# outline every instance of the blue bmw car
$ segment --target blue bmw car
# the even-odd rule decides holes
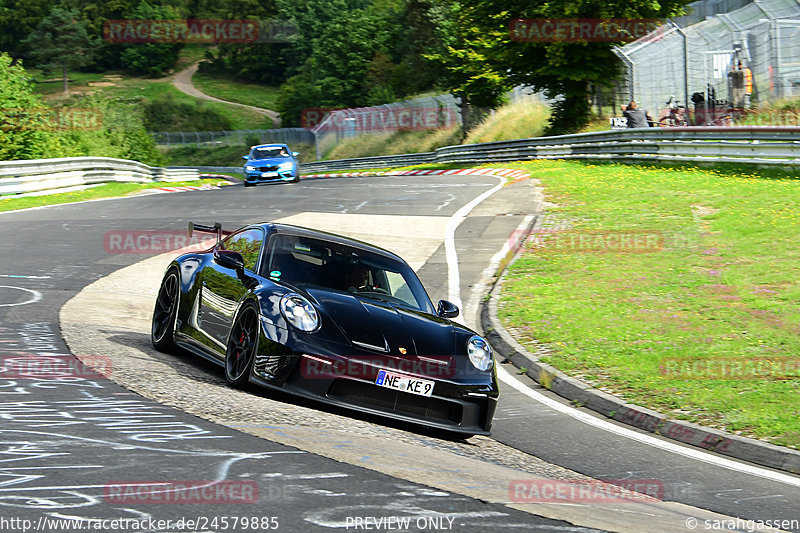
[[[242,156],[246,161],[243,169],[244,179],[244,186],[249,186],[261,183],[280,181],[299,182],[299,165],[297,159],[298,152],[292,152],[286,144],[265,144],[252,147],[249,155]]]

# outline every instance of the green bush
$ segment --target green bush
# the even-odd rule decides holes
[[[44,157],[59,157],[62,151],[60,145],[56,142],[54,134],[38,124],[31,122],[31,117],[41,113],[46,113],[50,110],[42,102],[39,96],[34,93],[30,78],[20,63],[12,66],[10,56],[0,51],[0,160],[32,159]]]
[[[148,131],[221,131],[233,129],[231,121],[228,117],[213,109],[207,107],[203,102],[191,103],[178,101],[168,93],[153,100],[144,103],[144,123]]]
[[[164,158],[157,149],[154,141],[147,132],[140,109],[135,104],[126,104],[92,95],[76,101],[75,107],[91,110],[100,115],[102,120],[97,129],[76,129],[58,134],[58,139],[64,151],[64,156],[100,156],[134,160],[156,166],[164,163]]]
[[[124,68],[134,74],[156,77],[176,64],[181,49],[184,45],[177,43],[137,43],[124,45],[119,57]],[[165,6],[153,6],[143,1],[134,9],[130,18],[146,20],[167,20],[180,18],[171,7]]]

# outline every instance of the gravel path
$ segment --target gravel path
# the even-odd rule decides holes
[[[175,74],[172,80],[173,85],[180,91],[191,96],[202,99],[246,108],[257,112],[269,118],[273,121],[275,128],[280,127],[281,122],[280,115],[276,111],[223,100],[206,94],[202,92],[193,85],[192,78],[198,69],[198,64],[194,64],[189,67]]]

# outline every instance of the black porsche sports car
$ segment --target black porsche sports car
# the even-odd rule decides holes
[[[217,232],[217,244],[204,252],[183,254],[171,262],[161,284],[152,320],[152,344],[161,352],[183,348],[224,366],[226,380],[235,387],[251,383],[353,409],[464,434],[489,434],[499,391],[491,346],[473,331],[448,319],[458,316],[459,308],[444,299],[434,306],[414,271],[399,256],[377,247],[340,236],[294,226],[269,223],[246,226],[224,237],[219,223],[211,227],[190,224],[189,231]]]

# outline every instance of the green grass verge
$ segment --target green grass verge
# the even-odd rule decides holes
[[[460,144],[461,136],[461,129],[440,129],[442,130],[419,131],[401,131],[391,134],[365,134],[346,139],[337,144],[323,156],[323,160],[331,160],[373,156],[428,152],[446,146]]]
[[[63,79],[56,73],[51,73],[49,77],[44,77],[39,69],[25,68],[33,78],[35,91],[45,97],[59,96],[63,95]],[[86,90],[90,83],[104,82],[104,74],[98,73],[70,72],[68,75],[68,90],[73,91],[78,89]]]
[[[530,351],[544,354],[543,360],[567,373],[632,401],[676,417],[800,449],[800,216],[800,180],[797,175],[777,170],[731,170],[603,164],[557,161],[538,161],[513,165],[540,179],[551,207],[547,215],[567,228],[533,235],[521,257],[509,268],[500,303],[499,318]],[[630,247],[624,252],[614,246],[624,241]]]
[[[224,100],[271,110],[276,109],[279,88],[244,82],[230,78],[220,77],[198,71],[193,77],[193,85],[204,93]]]
[[[179,182],[126,183],[108,183],[91,188],[72,192],[53,194],[42,196],[0,198],[0,212],[52,205],[64,204],[96,199],[118,197],[133,195],[144,190],[158,187],[171,186],[180,186],[210,184],[216,184],[224,180],[218,179],[206,179],[193,181]]]
[[[117,80],[113,86],[99,88],[105,97],[116,98],[129,101],[151,102],[167,98],[177,103],[183,103],[199,108],[205,108],[216,112],[229,118],[232,130],[259,129],[269,129],[272,125],[272,121],[258,112],[231,105],[199,99],[178,91],[169,81],[153,81],[141,78],[127,78],[125,79]],[[181,131],[174,128],[172,131]]]
[[[177,104],[185,104],[201,110],[207,109],[230,120],[230,129],[236,130],[259,129],[270,129],[273,125],[272,120],[255,111],[240,107],[196,98],[178,91],[170,81],[125,76],[120,73],[111,72],[103,74],[72,72],[68,75],[74,80],[70,85],[71,96],[62,95],[60,81],[51,81],[36,84],[36,92],[42,95],[50,105],[68,104],[91,90],[106,98],[141,104],[167,99]],[[188,131],[204,131],[202,124],[194,124],[184,111],[176,110],[173,122],[187,122]],[[34,78],[39,79],[40,75],[33,69]],[[173,127],[170,131],[182,131]]]
[[[543,135],[550,115],[549,109],[546,105],[539,103],[535,98],[524,98],[515,102],[511,102],[501,107],[483,121],[468,134],[464,144],[481,143],[538,137]]]

